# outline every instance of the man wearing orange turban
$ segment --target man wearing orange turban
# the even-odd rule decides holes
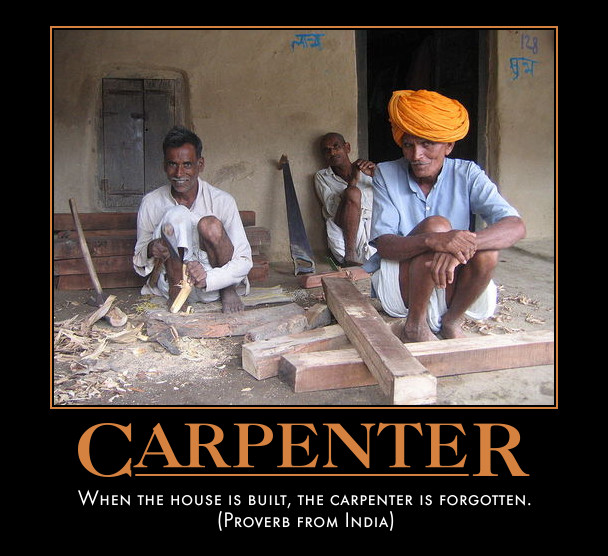
[[[394,92],[388,106],[393,138],[402,150],[403,158],[377,164],[374,179],[374,200],[372,214],[371,245],[377,248],[376,266],[371,268],[373,292],[378,296],[385,311],[392,316],[405,318],[402,337],[406,341],[437,340],[436,333],[445,339],[463,336],[461,325],[464,314],[474,319],[489,318],[495,310],[497,290],[492,278],[500,249],[508,248],[525,236],[525,226],[517,211],[500,195],[496,186],[478,165],[470,161],[448,158],[456,141],[465,137],[469,128],[469,116],[463,105],[436,92],[403,90]],[[487,224],[481,231],[472,232],[471,214],[478,216]]]

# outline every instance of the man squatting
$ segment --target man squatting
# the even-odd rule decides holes
[[[369,244],[373,198],[373,188],[372,183],[375,167],[373,162],[362,159],[350,160],[351,146],[340,133],[330,132],[321,137],[320,149],[327,166],[315,173],[314,180],[314,187],[322,208],[322,213],[325,220],[328,248],[338,263],[344,266],[352,266],[364,264],[377,250]]]
[[[187,281],[193,286],[188,302],[209,302],[221,299],[223,312],[238,312],[244,308],[241,296],[249,293],[248,273],[252,267],[252,255],[235,199],[230,194],[211,185],[199,177],[204,168],[201,140],[196,134],[182,127],[174,127],[167,135],[163,143],[164,165],[169,183],[143,196],[137,219],[137,239],[133,261],[136,272],[143,276],[149,276],[158,260],[163,263],[162,271],[152,282],[149,278],[140,293],[157,295],[168,298],[170,307],[180,291],[182,280],[182,259],[186,266]],[[170,256],[176,252],[180,257]]]
[[[497,301],[497,290],[492,278],[498,259],[499,250],[510,247],[525,236],[525,226],[517,211],[499,194],[498,189],[479,166],[470,161],[448,158],[456,141],[465,137],[470,126],[467,110],[457,101],[431,91],[394,91],[387,106],[394,140],[404,153],[402,159],[376,164],[373,181],[374,191],[371,231],[371,244],[378,249],[373,257],[372,294],[380,299],[383,308],[390,316],[406,318],[401,335],[404,341],[437,340],[435,333],[446,339],[464,336],[461,326],[464,314],[473,319],[483,319],[493,315]],[[470,214],[480,216],[487,226],[477,232],[470,231]]]

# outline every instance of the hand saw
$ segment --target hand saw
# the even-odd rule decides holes
[[[283,172],[289,234],[291,255],[294,265],[294,271],[295,275],[315,272],[315,263],[312,254],[312,250],[309,243],[300,210],[293,181],[287,156],[283,154],[279,162],[279,167]]]

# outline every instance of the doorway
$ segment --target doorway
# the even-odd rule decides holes
[[[470,128],[466,138],[457,142],[451,157],[468,159],[483,164],[484,141],[478,137],[478,129],[485,130],[485,111],[483,103],[486,80],[485,62],[487,55],[485,46],[487,31],[476,29],[434,29],[413,28],[407,29],[366,30],[367,119],[368,159],[379,162],[400,158],[402,153],[393,140],[387,113],[387,106],[393,91],[407,89],[424,89],[433,90],[459,101],[466,107],[470,118]]]

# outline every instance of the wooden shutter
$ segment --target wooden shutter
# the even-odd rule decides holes
[[[131,210],[137,208],[144,194],[165,183],[166,177],[163,170],[162,141],[168,130],[176,123],[176,90],[175,81],[171,79],[109,79],[103,79],[102,92],[103,114],[103,172],[102,185],[105,207],[109,209],[123,208]]]

